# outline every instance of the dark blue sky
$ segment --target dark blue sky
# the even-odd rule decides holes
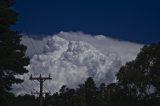
[[[18,2],[14,6],[14,8],[20,15],[16,26],[12,27],[15,28],[13,29],[26,31],[31,34],[54,34],[60,31],[80,31],[91,34],[104,34],[114,38],[142,43],[147,43],[156,42],[160,41],[160,0],[15,0]]]

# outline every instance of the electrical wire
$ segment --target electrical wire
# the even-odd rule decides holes
[[[28,37],[28,41],[31,42],[27,44],[30,44],[33,49],[36,55],[37,54],[38,56],[38,52],[34,44],[32,39],[30,39],[32,38],[28,36],[27,39]],[[28,30],[26,25],[24,21],[22,21],[22,24],[24,29],[24,33],[27,35]],[[46,84],[43,84],[44,90],[47,91],[46,89],[47,89],[45,85]],[[46,72],[44,71],[43,69],[44,73]],[[35,84],[34,82],[33,86]],[[22,32],[23,34],[23,31]],[[28,73],[27,72],[27,74],[28,74]],[[33,81],[32,82],[33,84]],[[36,83],[36,85],[37,85],[37,84]],[[38,85],[39,85],[39,84],[38,83]],[[23,88],[24,88],[24,87],[23,86]]]

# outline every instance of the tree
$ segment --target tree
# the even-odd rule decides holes
[[[37,99],[32,95],[22,95],[24,96],[19,96],[15,98],[12,104],[12,106],[39,106],[38,101],[39,100],[35,100]]]
[[[76,89],[75,103],[75,106],[87,106],[86,103],[86,99],[85,86],[84,84],[80,84],[78,89]]]
[[[117,75],[118,82],[121,87],[121,88],[125,89],[125,94],[129,96],[130,98],[130,100],[134,100],[136,98],[139,105],[144,105],[146,106],[150,104],[154,105],[158,105],[160,102],[160,43],[156,43],[158,44],[154,44],[148,45],[143,47],[135,60],[128,63],[120,69],[119,73]],[[149,102],[153,101],[152,102],[152,103]],[[153,102],[154,100],[154,104]]]
[[[105,94],[106,90],[106,86],[105,83],[101,83],[98,89],[97,95],[96,98],[97,104],[96,102],[97,106],[106,106],[108,101],[107,102],[106,96],[106,92]]]
[[[85,91],[86,101],[86,105],[89,106],[97,106],[96,103],[97,90],[94,80],[93,81],[92,77],[89,77],[86,81],[84,87],[85,85]]]
[[[29,64],[29,57],[28,59],[25,55],[26,48],[24,45],[20,44],[21,38],[20,40],[21,36],[18,32],[12,31],[10,27],[16,23],[17,17],[17,13],[10,8],[14,3],[14,0],[0,0],[0,94],[4,94],[6,92],[11,89],[11,85],[15,83],[20,83],[23,81],[20,79],[15,77],[15,75],[21,75],[27,72],[27,70],[23,67]],[[0,95],[0,100],[2,100],[4,99],[4,95]],[[0,101],[0,102],[4,102],[5,101]]]

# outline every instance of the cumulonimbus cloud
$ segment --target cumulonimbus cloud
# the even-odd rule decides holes
[[[108,84],[116,80],[115,74],[118,72],[119,68],[127,62],[133,60],[136,56],[140,49],[143,45],[126,41],[122,41],[107,37],[103,35],[94,35],[85,34],[81,32],[63,32],[63,31],[59,33],[52,36],[48,36],[40,40],[37,40],[32,38],[29,40],[26,36],[22,38],[22,43],[28,47],[27,54],[31,59],[30,65],[26,67],[30,72],[22,76],[18,76],[25,80],[22,86],[26,87],[30,86],[30,90],[31,89],[39,90],[39,87],[33,84],[29,79],[29,75],[32,74],[38,76],[40,73],[46,76],[50,73],[53,79],[52,81],[46,81],[45,84],[47,90],[51,90],[51,92],[57,92],[62,85],[66,85],[73,88],[77,87],[77,85],[85,81],[87,77],[93,77],[97,85],[104,83]],[[27,92],[20,88],[22,87],[17,85],[13,85],[13,92],[20,94]],[[31,46],[29,42],[32,39],[33,44]],[[34,45],[35,50],[36,48],[37,55],[33,47],[31,47]]]

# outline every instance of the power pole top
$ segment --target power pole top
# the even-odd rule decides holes
[[[39,77],[32,77],[32,75],[31,73],[30,80],[38,80],[40,83],[40,92],[36,92],[33,94],[39,94],[40,100],[40,106],[44,105],[43,104],[43,93],[44,95],[43,88],[43,82],[46,80],[51,80],[52,79],[50,75],[50,73],[48,77],[42,77],[41,73]]]

